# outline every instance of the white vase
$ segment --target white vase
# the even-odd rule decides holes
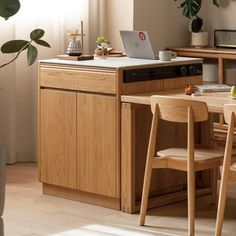
[[[192,32],[192,36],[191,45],[197,48],[202,48],[208,46],[208,32],[200,32],[196,33]]]
[[[5,151],[3,145],[0,144],[0,218],[2,215],[4,210],[5,196],[5,172],[6,160]]]

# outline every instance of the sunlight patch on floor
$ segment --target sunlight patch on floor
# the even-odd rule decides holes
[[[90,224],[92,225],[87,225],[79,229],[74,229],[51,235],[49,236],[76,236],[80,235],[87,236],[133,236],[176,236],[178,235],[159,232],[148,232],[144,230],[133,230],[127,227],[127,228],[113,226],[109,226],[98,224]]]

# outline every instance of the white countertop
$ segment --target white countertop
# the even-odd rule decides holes
[[[108,58],[104,59],[100,58],[96,58],[93,60],[76,61],[64,60],[55,59],[41,60],[38,62],[42,63],[63,64],[68,65],[85,66],[96,67],[117,68],[135,67],[139,66],[154,65],[166,65],[182,63],[187,63],[202,60],[201,58],[178,57],[169,61],[152,60],[146,59],[140,59],[124,57],[118,57],[114,58]]]

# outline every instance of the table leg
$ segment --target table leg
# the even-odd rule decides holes
[[[225,83],[224,82],[223,78],[224,72],[224,61],[222,57],[219,57],[218,60],[218,82],[221,84]]]
[[[222,57],[219,57],[218,60],[218,82],[221,84],[225,83],[224,82],[224,61]],[[222,114],[220,114],[219,117],[219,123],[221,127],[222,127],[224,123],[224,119]]]
[[[134,152],[135,144],[134,146],[135,128],[135,112],[132,108],[132,104],[122,103],[121,108],[121,157],[122,155],[121,164],[121,211],[125,212],[130,213],[134,212],[135,206],[135,174],[134,165],[135,167],[134,160]]]

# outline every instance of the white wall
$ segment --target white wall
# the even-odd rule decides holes
[[[142,0],[106,0],[106,21],[105,34],[111,41],[113,47],[118,50],[123,50],[122,42],[119,34],[119,30],[144,30],[148,31],[155,52],[166,47],[181,46],[185,46],[189,45],[190,39],[190,33],[188,29],[189,20],[182,16],[181,9],[180,11],[177,7],[180,3],[173,0],[150,0],[146,1]]]
[[[220,8],[218,8],[213,5],[211,0],[207,1],[203,1],[203,5],[200,14],[203,18],[204,22],[204,30],[208,31],[209,32],[210,44],[213,45],[213,33],[214,29],[232,29],[236,30],[236,1],[234,0],[222,0],[221,3]]]
[[[106,0],[105,24],[105,28],[106,36],[111,42],[111,46],[112,46],[117,50],[123,50],[122,42],[120,37],[119,30],[133,30],[133,8],[134,0]]]
[[[189,20],[182,15],[182,10],[177,8],[181,1],[167,0],[106,0],[106,14],[105,34],[111,41],[113,46],[117,49],[123,50],[122,44],[119,33],[119,29],[136,30],[145,30],[149,32],[152,44],[155,52],[166,47],[185,46],[190,46],[190,33],[188,30]],[[215,7],[212,3],[212,0],[208,0],[202,2],[202,8],[199,14],[204,19],[204,30],[209,32],[210,45],[213,45],[213,29],[236,29],[236,0],[222,0],[220,8]]]
[[[174,2],[174,0],[150,0],[146,1],[142,0],[135,0],[134,5],[134,30],[145,30],[149,33],[154,51],[157,53],[157,51],[166,47],[183,46],[189,45],[190,39],[190,33],[188,30],[188,26],[189,22],[187,18],[183,17],[181,10],[176,7],[181,3],[179,2]]]

